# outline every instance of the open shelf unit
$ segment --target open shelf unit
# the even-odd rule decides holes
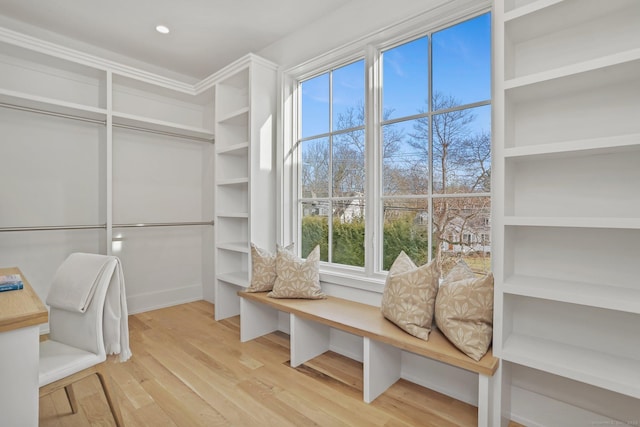
[[[216,269],[215,292],[215,316],[217,320],[240,314],[240,303],[237,291],[247,287],[250,280],[250,259],[249,250],[251,241],[261,247],[273,249],[275,245],[275,147],[273,143],[275,135],[275,106],[276,66],[252,54],[223,69],[223,77],[215,84],[216,112],[215,128],[216,138],[215,161],[215,205],[216,227],[215,245]]]
[[[213,302],[213,213],[214,76],[206,83],[198,86],[168,78],[28,36],[0,27],[0,115],[3,130],[2,157],[10,166],[4,168],[2,198],[14,208],[0,212],[0,229],[22,227],[20,231],[0,233],[1,258],[32,271],[37,290],[44,299],[57,263],[72,251],[110,253],[119,256],[128,268],[128,298],[131,311],[206,297]],[[157,224],[134,230],[121,224]],[[55,231],[33,231],[43,227],[55,227]],[[82,231],[74,226],[88,226],[96,230]],[[163,262],[161,257],[172,258],[171,262]],[[181,227],[158,226],[164,223]]]
[[[504,361],[502,417],[518,419],[511,411],[508,395],[515,386],[508,374],[510,365],[527,367],[612,392],[608,396],[625,396],[640,400],[640,333],[636,332],[640,319],[640,286],[635,269],[640,228],[640,120],[640,2],[629,0],[503,0],[495,2],[494,21],[495,82],[494,87],[494,191],[493,210],[495,301],[494,353]],[[618,421],[615,413],[594,412]],[[538,401],[563,401],[563,395]],[[537,408],[535,412],[551,411],[552,405]],[[568,425],[577,420],[563,420]]]

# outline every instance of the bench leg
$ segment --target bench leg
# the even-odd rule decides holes
[[[245,342],[272,332],[276,331],[278,327],[278,311],[263,304],[250,301],[244,298],[240,298],[241,321],[240,330],[240,336],[241,342]]]
[[[401,375],[401,351],[399,348],[382,343],[365,337],[364,340],[364,401],[369,404],[398,380]]]
[[[496,375],[490,376],[479,374],[478,412],[478,427],[497,427],[508,424],[508,419],[502,419],[501,410],[501,387],[500,372],[496,372]]]
[[[292,367],[296,367],[313,358],[329,350],[330,338],[330,327],[319,323],[307,320],[293,314],[290,314],[290,337],[291,359],[290,363]]]

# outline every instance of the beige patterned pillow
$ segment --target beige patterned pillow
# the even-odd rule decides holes
[[[260,248],[253,243],[251,243],[251,281],[250,286],[245,290],[248,292],[263,292],[272,290],[276,279],[276,253],[272,253],[264,249]],[[294,251],[294,243],[292,243],[283,249],[289,251]]]
[[[424,340],[428,340],[432,324],[436,296],[438,288],[439,274],[436,263],[433,261],[420,267],[416,267],[412,260],[402,251],[396,259],[390,269],[386,280],[381,307],[383,316],[410,334]]]
[[[463,260],[459,261],[457,266],[447,275],[441,285],[436,299],[435,318],[437,326],[448,339],[460,350],[476,361],[480,360],[488,350],[492,340],[493,302],[494,293],[493,280],[493,275],[490,273],[483,277],[476,277]],[[467,268],[468,272],[464,274],[459,273]]]
[[[267,296],[274,298],[290,298],[313,299],[322,299],[327,297],[320,288],[319,275],[320,247],[316,246],[307,257],[306,260],[300,259],[292,253],[278,248],[276,259],[276,277],[273,289]]]

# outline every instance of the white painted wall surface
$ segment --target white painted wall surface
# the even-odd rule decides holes
[[[388,26],[410,18],[421,12],[427,11],[439,5],[450,3],[452,0],[399,0],[391,2],[384,0],[352,0],[321,19],[295,32],[262,50],[258,54],[286,68],[316,57],[361,38]]]

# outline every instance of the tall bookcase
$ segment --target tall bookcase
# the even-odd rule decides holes
[[[561,380],[581,387],[580,397],[537,389],[528,399],[538,406],[528,420],[543,425],[551,422],[542,415],[560,401],[565,408],[563,425],[574,423],[587,412],[601,416],[603,420],[629,421],[640,414],[617,409],[617,401],[640,403],[640,294],[637,263],[640,230],[640,4],[634,0],[496,0],[494,12],[494,213],[494,271],[496,280],[494,353],[503,360],[503,415],[518,404],[508,399],[534,389],[520,373],[530,369],[547,378],[547,385]],[[603,397],[609,410],[588,403],[584,394]]]
[[[275,200],[275,157],[276,65],[254,55],[247,55],[229,66],[222,74],[215,86],[216,110],[215,191],[216,243],[215,316],[217,320],[240,314],[237,291],[247,287],[250,279],[250,242],[254,243],[261,247],[273,249],[276,237]]]

